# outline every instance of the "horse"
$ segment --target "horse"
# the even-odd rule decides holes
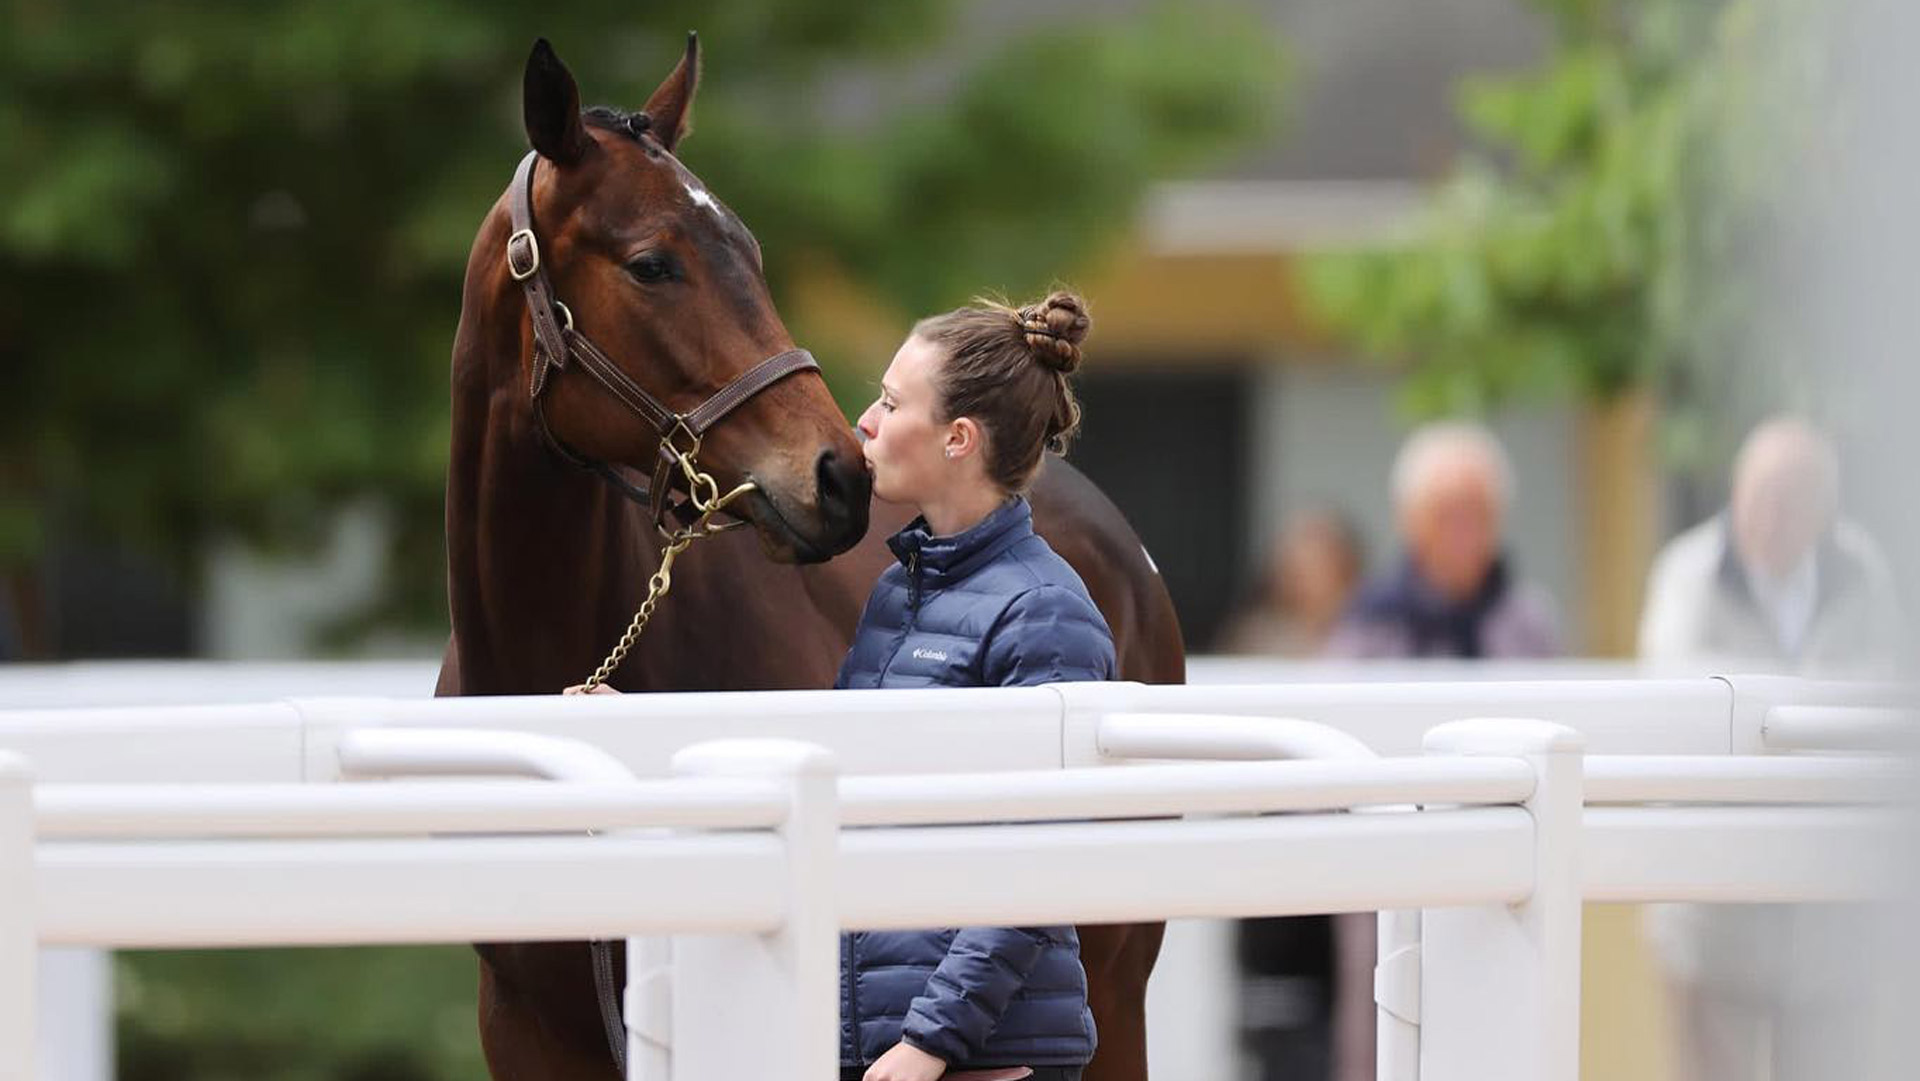
[[[637,649],[609,681],[626,692],[826,688],[832,681],[872,584],[889,557],[880,538],[900,524],[898,511],[874,502],[855,433],[774,309],[752,232],[677,159],[699,78],[698,39],[690,35],[684,55],[638,113],[582,108],[575,79],[544,39],[535,44],[524,71],[523,109],[532,154],[481,224],[470,254],[451,365],[452,437],[446,500],[451,635],[435,692],[440,695],[545,694],[582,680],[621,632],[660,565],[659,530],[696,482],[672,464],[687,449],[721,491],[749,481],[755,487],[729,509],[746,528],[704,538],[676,569],[672,591]],[[479,1024],[484,1055],[494,1079],[617,1079],[589,943],[477,943]],[[1122,514],[1075,468],[1051,459],[1031,494],[1036,528],[1079,572],[1115,634],[1121,678],[1146,682],[1184,682],[1184,651],[1170,596]],[[1164,930],[1163,924],[1084,926],[1081,940],[1101,1049],[1085,1076],[1092,1081],[1144,1081],[1144,991]],[[653,471],[651,493],[625,478]],[[613,987],[624,984],[623,959],[614,958]]]

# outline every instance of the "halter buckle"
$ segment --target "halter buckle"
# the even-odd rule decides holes
[[[540,269],[540,255],[537,241],[531,228],[517,230],[510,235],[507,242],[506,260],[510,275],[517,281],[524,281],[534,275]],[[516,259],[516,252],[524,252],[527,258],[524,270]],[[516,244],[524,245],[516,248]]]

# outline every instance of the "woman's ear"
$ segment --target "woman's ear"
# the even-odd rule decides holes
[[[948,425],[944,449],[945,457],[952,460],[959,460],[981,451],[983,431],[976,421],[968,417],[960,417]]]

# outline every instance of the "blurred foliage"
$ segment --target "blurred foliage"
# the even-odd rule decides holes
[[[1124,225],[1150,180],[1194,168],[1263,134],[1273,113],[1282,63],[1271,33],[1248,13],[1170,5],[1129,16],[1045,25],[1005,7],[982,35],[964,5],[941,2],[589,2],[550,7],[469,0],[107,3],[10,0],[0,53],[0,325],[0,574],[29,575],[67,525],[162,555],[191,581],[209,539],[222,535],[293,551],[311,546],[343,503],[372,494],[394,510],[393,564],[381,611],[363,613],[355,628],[445,626],[441,493],[449,432],[446,374],[467,250],[525,143],[519,113],[520,71],[535,35],[552,38],[591,101],[637,107],[676,61],[688,27],[702,31],[706,73],[684,157],[759,233],[775,295],[805,274],[831,270],[904,319],[989,288],[1025,292],[1070,269]]]
[[[1672,450],[1682,462],[1697,457],[1709,413],[1735,395],[1780,394],[1779,378],[1801,360],[1797,343],[1770,331],[1765,308],[1792,291],[1791,274],[1809,232],[1793,208],[1833,151],[1826,54],[1810,0],[1537,0],[1557,29],[1557,44],[1545,64],[1521,75],[1467,79],[1459,94],[1460,113],[1482,146],[1439,188],[1427,218],[1403,244],[1315,258],[1306,275],[1310,297],[1334,328],[1370,353],[1408,364],[1404,403],[1413,414],[1477,413],[1519,396],[1576,393],[1605,398],[1635,387],[1655,387],[1676,405]]]
[[[117,955],[118,1079],[125,1081],[433,1081],[485,1077],[475,1007],[477,960],[465,947],[126,952]]]

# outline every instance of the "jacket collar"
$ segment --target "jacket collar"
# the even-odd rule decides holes
[[[1485,656],[1482,632],[1493,613],[1511,591],[1512,574],[1509,559],[1504,552],[1497,556],[1474,593],[1463,599],[1451,600],[1429,586],[1410,557],[1404,557],[1393,576],[1363,591],[1353,607],[1362,618],[1399,625],[1406,630],[1416,657],[1437,653],[1475,659]]]
[[[1857,587],[1863,576],[1859,567],[1837,545],[1834,529],[1830,528],[1816,543],[1814,554],[1816,570],[1813,618],[1818,619],[1843,594]],[[1759,607],[1756,593],[1734,542],[1729,514],[1723,511],[1718,517],[1718,530],[1721,541],[1720,557],[1715,569],[1716,577],[1722,589],[1756,611]]]
[[[888,539],[888,545],[901,563],[917,570],[925,585],[937,587],[965,578],[992,561],[1015,543],[1033,534],[1031,506],[1024,496],[1017,496],[1003,503],[980,522],[960,533],[945,537],[932,535],[922,516]]]

